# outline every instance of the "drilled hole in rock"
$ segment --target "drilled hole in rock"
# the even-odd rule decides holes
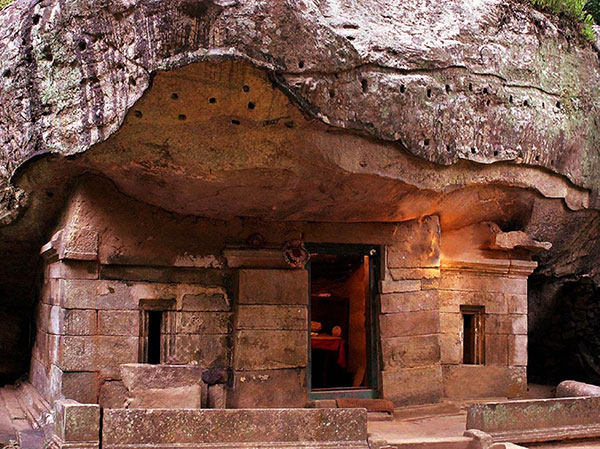
[[[468,87],[469,91],[473,91],[473,84],[471,83],[469,83]]]
[[[523,104],[525,107],[529,106],[529,104],[528,100],[524,100],[523,103]]]
[[[561,108],[561,104],[559,100],[556,104],[556,107],[560,109]]]
[[[179,99],[179,95],[176,93],[172,93],[171,95],[171,99],[175,100]]]
[[[214,104],[216,103],[216,98],[212,97],[210,98],[209,99],[209,103]]]
[[[230,121],[232,122],[231,123],[234,125],[240,125],[240,121],[235,119],[234,119]]]
[[[286,127],[291,129],[295,127],[296,125],[294,121],[288,121],[284,123]]]
[[[353,41],[355,40],[355,36],[349,35],[345,37],[347,38],[347,40]]]
[[[123,70],[124,68],[123,64],[121,63],[117,63],[116,68],[119,70]]]
[[[366,79],[362,79],[361,82],[361,88],[364,94],[368,92],[368,83]]]
[[[499,153],[496,149],[493,153],[494,156],[498,156]]]
[[[302,69],[304,66],[304,61],[299,61],[298,63],[298,67]]]
[[[551,165],[554,165],[555,161],[553,160],[550,161]]]
[[[545,104],[543,101],[542,106],[542,108],[545,109]]]
[[[178,116],[178,120],[183,121],[187,119],[187,116],[184,114],[179,114]]]
[[[355,24],[344,24],[342,27],[345,29],[359,29],[359,25]]]
[[[35,26],[36,25],[40,22],[40,16],[36,14],[32,18],[32,22]]]
[[[248,108],[248,109],[252,110],[255,109],[255,103],[253,102],[249,102],[247,106]]]
[[[129,79],[129,81],[130,85],[135,86],[137,85],[137,81],[135,80],[136,79],[130,76]]]
[[[491,102],[489,99],[486,101],[486,106],[490,106]]]
[[[401,93],[405,93],[406,89],[405,85],[401,85],[400,87],[400,91]]]
[[[429,146],[430,142],[430,141],[429,139],[425,139],[424,141],[424,145],[427,146]]]
[[[5,77],[9,77],[13,74],[12,73],[10,69],[5,69],[7,70],[4,70],[2,74],[4,78]]]
[[[451,149],[450,145],[446,145],[446,149],[449,153],[451,150]]]
[[[141,111],[139,110],[135,110],[134,112],[134,116],[138,118],[142,118],[143,115]]]
[[[471,148],[471,153],[474,154],[476,153],[476,148],[474,147]]]
[[[449,93],[451,91],[451,87],[448,83],[447,85],[446,83],[445,88],[446,93]]]
[[[84,51],[87,47],[87,42],[86,44],[85,40],[80,40],[78,44],[78,48],[82,51]]]
[[[535,155],[535,161],[538,162],[539,162],[540,158],[538,154],[536,157]]]
[[[513,103],[514,100],[512,95],[510,95],[509,98],[509,102],[512,103]]]
[[[432,94],[432,93],[431,89],[427,89],[427,97],[430,98],[431,98]]]
[[[54,195],[55,194],[51,191],[47,191],[45,192],[47,197],[52,198]]]
[[[242,88],[242,89],[244,92],[248,92],[250,91],[250,87],[248,85],[244,85]]]
[[[335,92],[332,88],[331,90],[330,88],[329,93],[330,98],[334,98],[335,96]]]
[[[489,88],[485,87],[483,89],[483,94],[488,94],[488,89]]]

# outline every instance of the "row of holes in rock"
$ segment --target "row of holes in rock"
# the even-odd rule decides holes
[[[255,102],[249,101],[246,107],[250,110],[254,110],[256,106]],[[135,117],[140,118],[144,117],[142,111],[138,110],[134,110]],[[171,94],[171,100],[179,100],[179,94],[175,92]],[[184,114],[178,114],[178,120],[184,121],[187,120],[187,116]],[[209,104],[216,104],[217,102],[216,97],[210,97],[208,100]],[[242,123],[238,120],[232,118],[231,123],[235,125],[239,125]],[[242,87],[243,92],[249,92],[250,88],[247,84]]]
[[[469,151],[473,154],[477,154],[477,150],[475,147],[471,147]],[[430,145],[430,143],[429,139],[425,139],[423,143],[425,147]],[[498,150],[494,150],[492,155],[496,157],[500,154]],[[451,150],[452,152],[452,148],[450,145],[446,145],[446,151],[450,152]],[[537,155],[534,158],[536,162],[539,162],[541,156]],[[522,158],[523,156],[522,152],[519,152],[519,157]],[[553,165],[556,161],[552,160],[549,162]]]

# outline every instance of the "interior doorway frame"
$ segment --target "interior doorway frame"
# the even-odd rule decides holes
[[[310,259],[306,266],[308,273],[308,292],[309,298],[308,305],[309,325],[307,330],[308,352],[307,386],[310,400],[318,400],[342,398],[355,398],[376,399],[381,397],[380,382],[381,367],[379,325],[378,319],[379,313],[379,281],[381,277],[382,257],[383,252],[380,245],[335,243],[304,243],[308,253],[315,253],[349,255],[361,255],[369,257],[369,287],[370,297],[365,298],[367,303],[366,309],[367,313],[366,323],[367,333],[367,367],[366,372],[369,387],[361,387],[320,389],[313,392],[312,385],[312,362],[311,329],[310,323],[312,318],[311,302],[312,294],[312,265]]]

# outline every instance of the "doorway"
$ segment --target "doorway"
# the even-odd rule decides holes
[[[312,256],[308,265],[310,280],[309,384],[312,399],[317,399],[351,397],[360,398],[377,398],[378,362],[375,307],[379,250],[376,246],[362,245],[306,245]]]

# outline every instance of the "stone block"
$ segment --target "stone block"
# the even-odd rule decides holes
[[[128,390],[121,381],[106,381],[100,386],[99,400],[99,404],[103,409],[114,408],[124,408],[128,397]]]
[[[140,312],[136,310],[100,310],[98,313],[98,335],[117,336],[121,335],[126,336],[139,336],[140,332]]]
[[[382,349],[383,369],[388,370],[396,368],[409,368],[434,365],[440,361],[440,349],[439,340],[437,335],[430,335],[426,336],[403,337],[387,338],[381,338]]]
[[[106,265],[101,265],[100,278],[108,280],[117,280],[137,282],[169,283],[176,284],[199,284],[203,286],[220,286],[222,287],[231,285],[231,271],[223,268],[204,268],[156,266]],[[214,293],[204,293],[210,298]],[[203,293],[196,293],[200,295]]]
[[[47,276],[52,279],[99,279],[99,265],[96,261],[92,262],[88,262],[65,260],[63,261],[58,261],[48,265]]]
[[[160,389],[193,385],[200,385],[202,382],[202,368],[195,365],[157,365],[132,363],[120,365],[120,377],[125,387],[131,391],[137,390]]]
[[[567,380],[562,382],[557,386],[556,393],[556,398],[575,397],[600,397],[600,386],[574,381]]]
[[[238,304],[273,304],[308,305],[308,271],[299,269],[293,270],[257,270],[243,269],[238,271]]]
[[[388,268],[392,280],[398,281],[399,280],[415,280],[434,279],[440,277],[440,269],[436,267],[437,268]]]
[[[182,309],[185,311],[230,311],[231,309],[228,297],[221,293],[201,293],[197,294],[187,294],[183,296],[182,303]]]
[[[104,449],[128,448],[142,448],[150,445],[158,447],[207,447],[279,447],[288,449],[302,447],[342,447],[348,449],[368,449],[367,436],[367,412],[363,409],[321,409],[311,408],[280,409],[203,409],[199,410],[115,409],[104,410],[102,433],[102,444]]]
[[[83,404],[93,404],[97,403],[99,386],[97,372],[61,372],[60,379],[60,386],[56,386],[60,389],[62,396],[67,399],[72,399]]]
[[[439,315],[437,311],[419,311],[415,312],[410,312],[380,315],[380,329],[382,337],[395,337],[421,335],[434,334],[440,332],[440,326]]]
[[[139,302],[139,298],[134,298],[127,284],[123,282],[116,281],[92,280],[74,280],[60,279],[58,286],[58,299],[61,306],[70,309],[111,309],[115,310],[134,309],[138,309]]]
[[[227,405],[227,389],[225,385],[221,384],[216,384],[208,386],[208,407],[214,409],[225,409]]]
[[[215,334],[211,335],[189,334],[183,335],[176,335],[175,340],[174,349],[170,358],[169,363],[178,364],[196,364],[202,368],[225,367],[229,366],[230,345],[228,336]]]
[[[528,360],[528,335],[508,335],[508,365],[513,366],[527,366]]]
[[[217,334],[228,334],[231,330],[231,322],[232,318],[231,313],[225,312],[176,312],[176,330],[178,333]]]
[[[158,389],[148,389],[146,390],[138,389],[128,392],[129,396],[126,402],[126,408],[133,409],[137,408],[146,409],[197,409],[201,408],[202,388],[200,384],[195,385],[191,385]]]
[[[96,310],[66,309],[56,306],[52,306],[50,311],[49,332],[58,335],[70,335],[75,336],[94,335],[97,329],[96,316]]]
[[[463,329],[463,318],[461,313],[439,313],[440,327],[440,332],[443,334],[457,334],[462,333]]]
[[[306,330],[308,327],[308,310],[306,306],[274,305],[240,305],[237,310],[236,317],[236,329],[291,330]]]
[[[513,398],[522,396],[526,391],[527,384],[526,367],[506,367],[491,365],[443,365],[444,389],[444,393],[446,397],[453,399],[465,399],[489,397],[508,397]]]
[[[303,367],[307,366],[308,342],[306,331],[253,330],[239,330],[235,338],[234,358],[233,365],[234,370],[264,370]]]
[[[381,280],[380,283],[380,290],[382,294],[393,293],[415,292],[421,290],[421,280],[402,280],[398,281],[390,280]]]
[[[527,314],[528,310],[528,302],[527,295],[506,295],[507,307],[507,313],[512,314]]]
[[[440,358],[442,364],[458,364],[462,362],[462,341],[459,333],[443,333],[439,335],[440,343]]]
[[[485,352],[485,365],[493,365],[508,366],[508,335],[500,334],[492,334],[486,333],[484,342]]]
[[[228,396],[228,407],[241,408],[299,407],[304,407],[308,400],[308,393],[306,379],[306,369],[299,368],[297,369],[265,370],[259,371],[242,371],[234,372],[233,386]]]
[[[81,404],[73,400],[66,399],[55,401],[54,420],[54,425],[55,433],[63,442],[98,442],[100,437],[100,407],[96,404]]]
[[[436,216],[429,216],[418,222],[407,223],[401,234],[402,238],[398,240],[387,248],[387,266],[391,268],[416,268],[439,267],[440,263],[440,233],[439,218]]]
[[[440,288],[444,290],[450,290],[497,293],[501,293],[523,295],[527,294],[527,277],[515,277],[474,274],[442,270],[442,274],[440,280]]]
[[[417,311],[434,310],[438,309],[438,290],[427,290],[425,291],[420,291],[400,293],[386,294],[380,295],[381,309],[381,313],[392,313]]]
[[[229,375],[228,369],[220,368],[210,368],[212,369],[203,370],[202,375],[202,380],[206,385],[224,384],[228,383]]]
[[[139,346],[138,337],[112,336],[65,336],[60,338],[59,356],[57,365],[64,371],[100,371],[103,378],[118,378],[118,368],[119,364],[137,362]]]
[[[442,373],[440,365],[434,365],[429,367],[411,368],[396,370],[385,370],[382,372],[383,390],[383,395],[385,399],[389,399],[397,406],[421,404],[437,402],[440,398],[442,394]]]
[[[486,315],[485,324],[486,333],[504,334],[527,335],[527,315]]]
[[[59,254],[59,259],[66,259],[86,261],[96,260],[98,256],[98,247],[99,237],[98,232],[92,229],[70,226],[64,229],[62,239],[62,245]]]
[[[460,313],[460,305],[485,306],[485,313],[494,314],[507,314],[507,306],[506,295],[500,293],[480,292],[474,292],[450,290],[439,290],[439,303],[441,312],[456,313]]]

